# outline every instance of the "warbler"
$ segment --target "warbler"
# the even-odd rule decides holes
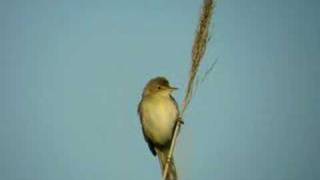
[[[151,152],[154,156],[158,156],[162,173],[163,173],[169,152],[170,146],[172,139],[175,127],[179,118],[179,111],[177,103],[171,94],[178,88],[174,87],[171,87],[168,80],[164,77],[157,77],[150,80],[145,86],[143,91],[141,100],[138,107],[138,114],[139,114],[144,138],[147,143],[149,148]],[[173,157],[169,162],[168,171],[166,178],[166,180],[177,180],[177,174],[175,165]]]

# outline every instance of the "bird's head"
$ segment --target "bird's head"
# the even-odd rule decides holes
[[[166,78],[162,77],[157,77],[152,79],[151,79],[147,84],[144,89],[143,96],[155,95],[159,95],[168,96],[174,91],[178,89],[175,87],[171,87],[168,80]]]

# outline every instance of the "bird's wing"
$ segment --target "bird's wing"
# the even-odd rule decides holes
[[[155,157],[156,153],[154,145],[150,139],[146,136],[143,126],[142,126],[142,130],[145,141],[146,141],[151,152]],[[141,110],[141,101],[138,106],[138,113],[140,118],[140,122],[141,124],[142,125],[143,117],[144,117],[142,113],[144,112]]]
[[[180,118],[180,114],[179,107],[176,101],[172,95],[170,95],[170,98],[171,100],[174,104],[177,110],[177,114],[176,121],[174,128],[172,130],[172,135],[173,135],[176,128],[178,122],[178,118]]]
[[[177,112],[177,117],[175,118],[179,118],[180,114],[179,109],[179,107],[176,101],[172,95],[170,95],[170,99],[172,100],[176,107],[178,114]]]

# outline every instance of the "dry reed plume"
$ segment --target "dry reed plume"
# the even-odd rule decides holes
[[[192,59],[191,68],[189,72],[189,79],[186,91],[183,102],[182,103],[182,109],[181,113],[180,118],[183,119],[183,115],[189,104],[192,98],[196,76],[203,57],[205,53],[206,49],[207,43],[209,40],[209,28],[211,19],[215,6],[215,0],[204,0],[204,4],[203,5],[198,27],[194,41],[192,49]],[[163,174],[163,179],[166,179],[167,174],[170,160],[171,160],[176,143],[177,137],[179,133],[181,126],[181,121],[178,121],[178,122],[175,128],[173,138],[171,144],[169,153]]]

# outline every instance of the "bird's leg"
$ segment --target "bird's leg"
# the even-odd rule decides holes
[[[183,121],[181,116],[180,115],[177,119],[177,122],[181,124],[184,124],[184,121]]]

